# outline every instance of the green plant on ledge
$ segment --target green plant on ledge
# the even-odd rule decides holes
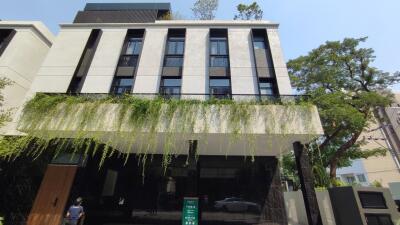
[[[232,142],[241,141],[246,142],[248,154],[254,158],[254,145],[255,136],[250,125],[260,114],[266,118],[265,134],[270,133],[274,129],[272,116],[274,112],[266,110],[255,113],[255,106],[262,105],[282,104],[286,106],[282,116],[288,121],[293,120],[295,115],[292,106],[297,106],[296,110],[303,118],[306,129],[313,129],[309,112],[310,104],[306,102],[297,103],[290,101],[284,103],[268,102],[222,100],[214,99],[205,101],[156,98],[152,99],[140,98],[129,95],[119,96],[80,95],[76,96],[60,94],[48,94],[38,93],[34,98],[27,102],[23,110],[18,129],[28,136],[6,138],[0,139],[0,157],[5,158],[17,157],[26,149],[30,149],[29,154],[35,158],[51,146],[55,156],[66,150],[85,155],[101,154],[100,167],[105,159],[116,154],[123,154],[123,151],[115,151],[123,149],[128,153],[134,148],[144,165],[148,155],[155,154],[154,149],[161,144],[163,152],[163,167],[167,167],[171,161],[171,156],[175,154],[175,150],[185,146],[178,146],[175,140],[183,138],[187,140],[197,139],[208,133],[210,126],[209,122],[226,120],[226,133],[230,133]],[[284,135],[291,128],[287,125],[280,127]],[[117,138],[124,141],[121,143],[112,142]],[[163,133],[162,141],[156,134]],[[217,124],[216,128],[221,129],[222,124]],[[125,154],[127,161],[129,154]],[[114,132],[105,133],[110,130]]]

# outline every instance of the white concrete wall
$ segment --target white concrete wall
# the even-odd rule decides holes
[[[126,29],[103,29],[100,41],[97,48],[89,70],[87,75],[83,86],[81,92],[84,93],[108,93],[110,89],[115,72],[123,45],[127,31]]]
[[[284,197],[286,209],[288,220],[288,225],[308,225],[308,223],[302,192],[300,191],[293,192],[285,192]],[[332,207],[328,191],[316,191],[317,199],[322,220],[323,225],[336,225]]]
[[[79,24],[75,25],[63,26],[51,50],[39,71],[38,76],[33,86],[32,92],[66,92],[90,33],[92,26]],[[123,26],[114,26],[98,24],[97,28],[103,29],[103,33],[83,87],[81,93],[109,93],[110,88],[126,33],[127,27]],[[209,94],[208,90],[209,34],[210,26],[200,26],[193,22],[187,22],[181,26],[187,29],[186,34],[185,52],[182,81],[182,93]],[[245,27],[239,22],[237,27],[233,24],[224,26],[228,31],[232,93],[237,95],[244,94],[258,94],[258,86],[255,68],[251,34],[252,23]],[[146,29],[142,52],[134,81],[133,93],[158,93],[164,56],[168,28],[173,28],[167,25],[146,25]],[[277,77],[278,87],[280,94],[292,94],[291,87],[276,27],[266,27],[273,60]],[[131,29],[140,28],[132,25]],[[260,27],[255,26],[258,30]]]
[[[292,93],[292,89],[289,78],[285,60],[283,54],[282,48],[281,48],[279,35],[277,29],[267,29],[267,33],[269,44],[271,50],[272,58],[276,75],[279,93],[281,95],[291,95]]]
[[[4,104],[2,109],[11,110],[12,122],[6,124],[0,131],[1,134],[11,135],[16,133],[16,117],[18,108],[24,104],[25,98],[30,88],[40,66],[49,50],[51,43],[51,41],[55,38],[40,22],[24,22],[0,21],[0,29],[14,29],[16,33],[1,56],[0,57],[0,77],[5,77],[14,82],[3,90],[2,90],[4,97]],[[43,26],[38,28],[38,25]]]
[[[189,28],[186,30],[184,64],[183,67],[182,85],[181,90],[182,94],[188,93],[203,94],[209,92],[209,78],[208,74],[209,56],[209,28]],[[185,96],[184,94],[183,98],[187,97],[190,98],[204,99],[204,96]]]
[[[228,30],[229,50],[230,68],[231,74],[231,78],[232,94],[235,95],[248,94],[253,95],[258,94],[258,83],[255,69],[253,47],[252,45],[251,30],[250,28],[231,28]],[[235,99],[241,99],[243,96],[234,96]]]
[[[66,92],[78,64],[91,31],[91,29],[61,29],[61,30],[40,69],[37,76],[32,85],[32,92],[54,92],[59,93]]]
[[[133,91],[133,93],[158,93],[160,83],[161,71],[162,69],[166,42],[168,30],[167,28],[150,28],[146,29],[144,41],[140,58],[139,65],[137,69]]]

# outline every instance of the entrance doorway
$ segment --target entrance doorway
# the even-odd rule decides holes
[[[193,197],[191,193],[196,189],[196,196],[199,200],[201,225],[240,225],[259,224],[263,222],[263,209],[272,175],[268,171],[268,165],[273,157],[256,157],[254,162],[247,158],[236,156],[199,156],[196,170],[197,178],[193,180],[193,167],[188,166],[188,159],[186,155],[173,156],[167,169],[163,168],[163,155],[149,155],[144,168],[140,157],[132,154],[125,166],[124,164],[125,158],[111,158],[106,160],[99,170],[98,160],[92,159],[88,160],[85,168],[81,168],[77,175],[77,179],[74,184],[77,193],[71,195],[82,196],[84,200],[85,215],[85,225],[181,225],[183,201],[185,197]]]
[[[77,166],[67,165],[48,165],[48,166],[38,192],[36,197],[27,222],[27,225],[60,225],[64,215],[64,211],[69,195],[72,184],[74,180],[77,169]]]

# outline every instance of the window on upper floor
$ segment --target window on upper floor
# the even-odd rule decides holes
[[[111,90],[112,93],[115,94],[119,95],[121,94],[130,93],[133,85],[133,77],[115,77],[113,83]]]
[[[272,96],[276,95],[276,88],[273,79],[260,78],[259,81],[259,85],[260,95],[263,96]]]
[[[210,67],[229,67],[229,59],[227,45],[227,38],[219,37],[212,38],[210,40]]]
[[[210,78],[209,82],[210,96],[212,98],[216,98],[220,99],[225,98],[231,98],[231,88],[230,79],[222,78]]]
[[[161,95],[166,98],[180,98],[181,88],[181,78],[179,77],[174,77],[176,78],[170,77],[166,78],[165,76],[161,81],[160,92]]]
[[[366,182],[366,178],[364,174],[358,174],[357,176],[358,182],[362,183]]]
[[[0,29],[0,57],[8,45],[15,34],[16,33],[15,30],[9,29]]]
[[[102,31],[99,29],[95,29],[91,31],[91,32],[79,62],[75,71],[73,77],[69,86],[68,91],[70,93],[80,93],[84,83],[96,50],[102,34]]]
[[[218,67],[229,68],[229,60],[228,39],[228,34],[226,29],[211,29],[210,32],[210,62],[209,66],[212,67]]]
[[[183,65],[184,52],[185,44],[185,33],[186,33],[185,29],[171,29],[168,31],[168,35],[165,54],[164,61],[164,67],[182,67]],[[182,75],[180,74],[172,74],[177,76]]]
[[[266,49],[265,40],[263,37],[259,37],[255,36],[257,37],[253,37],[253,43],[254,49]]]
[[[143,29],[131,29],[133,30],[128,30],[123,46],[120,56],[118,65],[115,74],[114,79],[110,91],[111,93],[119,95],[119,94],[130,93],[133,87],[134,81],[134,76],[138,65],[140,54],[142,50],[144,31]]]

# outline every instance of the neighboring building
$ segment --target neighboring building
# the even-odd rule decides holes
[[[243,136],[250,135],[254,138],[251,161],[248,146],[244,142],[231,140],[232,134],[226,127],[226,117],[208,119],[208,130],[201,130],[196,126],[190,139],[184,134],[178,133],[173,141],[173,155],[165,171],[163,159],[164,146],[154,146],[145,172],[140,163],[140,146],[149,141],[149,130],[141,130],[138,146],[132,147],[125,144],[130,137],[111,126],[100,127],[87,125],[88,134],[98,135],[119,152],[106,160],[99,171],[98,164],[103,156],[88,157],[85,161],[70,162],[73,157],[57,157],[48,167],[30,215],[28,225],[42,225],[59,224],[67,206],[76,196],[83,196],[86,212],[85,224],[94,224],[122,222],[132,224],[181,224],[184,197],[194,197],[200,199],[200,220],[210,224],[272,224],[287,225],[287,219],[277,157],[295,148],[296,158],[300,164],[304,195],[308,198],[306,209],[315,215],[318,211],[308,159],[300,143],[306,143],[323,134],[317,108],[312,106],[258,104],[253,107],[251,127]],[[60,31],[40,69],[32,85],[31,94],[43,92],[55,95],[68,94],[94,96],[129,94],[146,98],[160,95],[166,98],[206,100],[212,98],[251,101],[272,100],[282,103],[295,101],[280,44],[278,33],[278,24],[267,21],[159,21],[169,10],[169,4],[88,4],[84,12],[79,12],[72,24],[62,24]],[[81,131],[72,129],[75,121],[81,119],[78,114],[64,115],[69,124],[57,122],[58,117],[54,117],[50,129],[44,123],[40,130],[41,134],[56,132],[59,138],[72,138]],[[102,113],[92,115],[100,123],[107,123],[116,117],[116,106],[105,104]],[[157,127],[155,133],[160,140],[169,135],[163,127]],[[33,131],[21,124],[18,128],[24,132]],[[129,160],[126,165],[120,156],[128,154]],[[211,110],[204,115],[215,113]]]
[[[11,110],[13,122],[8,123],[1,129],[0,133],[7,135],[16,135],[16,118],[14,116],[19,107],[23,105],[25,98],[38,71],[53,42],[54,36],[41,22],[23,21],[0,21],[0,77],[5,77],[12,81],[12,85],[7,86],[3,91],[4,97],[4,110]]]
[[[368,186],[375,182],[381,183],[383,187],[390,187],[390,186],[400,182],[400,168],[399,159],[400,147],[399,143],[400,131],[400,111],[399,102],[400,94],[395,94],[395,102],[392,106],[379,110],[379,116],[383,118],[381,123],[377,122],[371,124],[368,130],[361,135],[360,139],[366,141],[366,144],[362,146],[362,149],[369,150],[379,148],[386,148],[387,150],[386,156],[371,157],[368,159],[361,159],[354,162],[352,167],[343,168],[339,169],[337,173],[339,178],[346,183],[350,183],[353,181],[364,186]],[[361,182],[363,176],[366,178],[366,182]]]

